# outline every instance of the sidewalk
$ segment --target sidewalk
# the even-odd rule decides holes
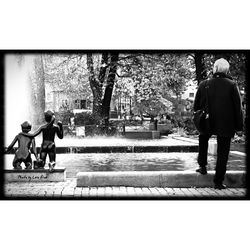
[[[62,199],[98,199],[129,198],[145,198],[157,199],[161,198],[166,199],[244,199],[246,192],[246,188],[230,188],[223,190],[217,190],[213,188],[164,188],[148,187],[150,188],[130,187],[76,187],[76,178],[71,178],[64,182],[50,183],[11,183],[4,184],[6,198],[12,199],[21,198],[44,199],[50,198],[55,199],[57,198]]]

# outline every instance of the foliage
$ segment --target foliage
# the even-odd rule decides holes
[[[246,56],[243,54],[232,54],[229,60],[230,66],[230,73],[232,76],[234,80],[238,85],[240,89],[246,89]]]
[[[244,135],[242,136],[235,135],[233,139],[232,138],[232,143],[245,143],[246,141],[246,139]]]
[[[183,90],[185,85],[192,77],[192,71],[190,70],[191,64],[191,60],[184,54],[164,54],[160,53],[156,54],[139,54],[123,55],[123,59],[119,65],[120,67],[119,78],[117,82],[116,93],[117,97],[121,93],[125,93],[129,96],[133,95],[134,97],[133,101],[134,105],[133,113],[137,115],[146,115],[151,117],[152,119],[158,115],[164,114],[171,110],[172,106],[170,99],[171,94],[180,95]]]
[[[246,83],[246,55],[243,53],[223,53],[219,52],[217,53],[213,52],[215,53],[207,53],[203,55],[205,68],[207,77],[211,77],[212,75],[213,65],[216,60],[220,58],[224,58],[229,61],[230,66],[230,70],[229,75],[231,75],[233,79],[238,85],[240,89],[245,89]]]
[[[61,121],[63,125],[67,125],[70,124],[70,118],[74,117],[74,113],[72,111],[66,110],[67,111],[59,112],[55,112],[55,116],[57,121]]]
[[[45,69],[45,73],[46,81],[52,88],[57,90],[61,90],[67,93],[74,91],[82,92],[84,91],[91,98],[91,92],[88,81],[87,77],[88,77],[86,66],[86,55],[80,54],[44,54]]]
[[[74,121],[75,125],[78,126],[93,125],[97,124],[96,123],[95,117],[91,113],[87,112],[81,112],[83,113],[79,113],[75,114]]]
[[[85,98],[93,100],[93,113],[96,117],[97,122],[108,115],[112,93],[112,85],[114,84],[116,67],[117,67],[116,62],[118,56],[114,53],[105,53],[94,53],[81,54],[48,54],[45,56],[46,74],[46,81],[53,89],[65,92],[69,94],[78,95],[80,93],[84,94]]]

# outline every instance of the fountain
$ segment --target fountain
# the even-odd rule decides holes
[[[33,56],[29,55],[24,55],[19,63],[18,61],[20,60],[19,56],[13,54],[5,55],[5,145],[9,144],[13,140],[15,135],[21,131],[21,124],[25,121],[31,121],[31,104],[31,89],[29,83],[29,73],[33,66]]]

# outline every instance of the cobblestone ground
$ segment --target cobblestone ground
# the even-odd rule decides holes
[[[204,198],[213,199],[241,199],[245,197],[246,193],[246,189],[242,188],[230,188],[223,190],[216,190],[213,188],[167,188],[151,187],[149,188],[145,187],[139,188],[141,187],[76,187],[76,178],[71,178],[64,182],[50,183],[13,183],[7,183],[4,185],[6,198],[16,199],[17,198],[50,198],[80,198],[84,199],[99,198],[137,198],[172,198],[183,199],[187,198],[196,199]]]

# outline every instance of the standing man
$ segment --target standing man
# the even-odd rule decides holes
[[[206,92],[205,85],[207,80],[208,89],[208,108],[209,114],[210,132],[206,134],[199,133],[199,146],[198,161],[199,167],[196,171],[203,175],[207,174],[206,166],[207,162],[208,140],[213,135],[217,135],[217,157],[214,180],[215,189],[224,189],[227,187],[223,184],[230,148],[231,140],[234,136],[235,132],[239,132],[243,130],[243,116],[240,93],[237,86],[228,75],[229,69],[229,64],[227,60],[221,58],[214,63],[213,72],[213,77],[200,83],[199,87],[197,91],[194,103],[194,112],[204,107],[206,96]]]

